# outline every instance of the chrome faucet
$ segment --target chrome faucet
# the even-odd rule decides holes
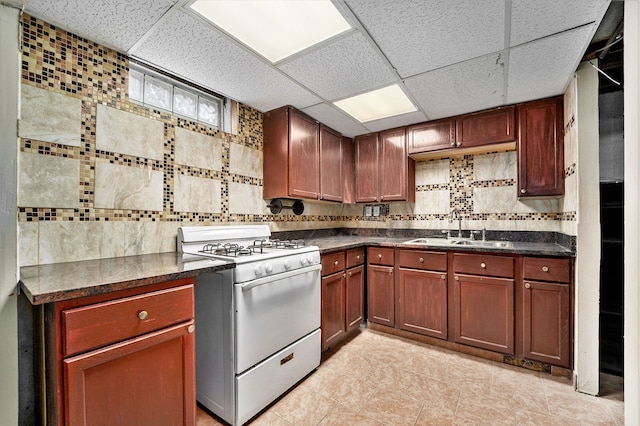
[[[457,214],[458,216],[458,238],[462,238],[461,225],[461,213],[456,209],[452,209],[450,213],[449,223],[452,223],[454,219],[454,215]]]

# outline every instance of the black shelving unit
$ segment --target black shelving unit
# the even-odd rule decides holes
[[[624,346],[623,342],[624,320],[624,182],[600,182],[601,240],[600,297],[600,372],[623,376],[623,360]]]

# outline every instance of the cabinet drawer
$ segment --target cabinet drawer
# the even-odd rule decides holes
[[[514,258],[510,257],[496,256],[481,254],[476,254],[454,253],[453,268],[455,273],[460,273],[476,275],[504,277],[514,278]]]
[[[138,336],[194,318],[194,307],[193,284],[182,286],[101,303],[70,309],[62,311],[63,351],[65,357],[73,355]]]
[[[447,271],[447,254],[444,252],[428,252],[416,250],[398,250],[398,258],[397,265],[400,267],[415,269],[437,271]]]
[[[373,264],[390,266],[394,265],[394,248],[370,247],[367,250],[367,257],[369,264]]]
[[[566,283],[570,282],[570,259],[540,258],[524,258],[523,263],[523,268],[524,278],[534,280],[559,282]]]
[[[322,276],[326,276],[345,269],[345,252],[343,251],[327,254],[323,254],[321,259],[322,267]]]
[[[351,249],[347,250],[346,255],[346,268],[350,268],[364,263],[364,248],[357,248],[355,249]]]

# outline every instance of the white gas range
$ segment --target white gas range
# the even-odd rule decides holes
[[[318,366],[320,361],[321,342],[320,331],[320,255],[317,247],[304,245],[302,241],[285,241],[271,240],[268,225],[246,225],[242,226],[217,226],[183,227],[178,230],[178,250],[191,256],[221,259],[235,262],[235,269],[199,275],[196,280],[196,384],[198,401],[221,418],[234,425],[243,424]]]

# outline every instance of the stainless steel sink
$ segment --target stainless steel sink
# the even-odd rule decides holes
[[[411,240],[405,242],[405,244],[431,245],[454,245],[460,240],[453,240],[442,238],[420,238]]]
[[[411,240],[405,242],[405,244],[430,245],[435,246],[439,245],[442,246],[468,246],[475,247],[498,248],[513,248],[514,246],[513,242],[505,241],[484,241],[476,240],[456,239],[434,238],[420,238]]]

